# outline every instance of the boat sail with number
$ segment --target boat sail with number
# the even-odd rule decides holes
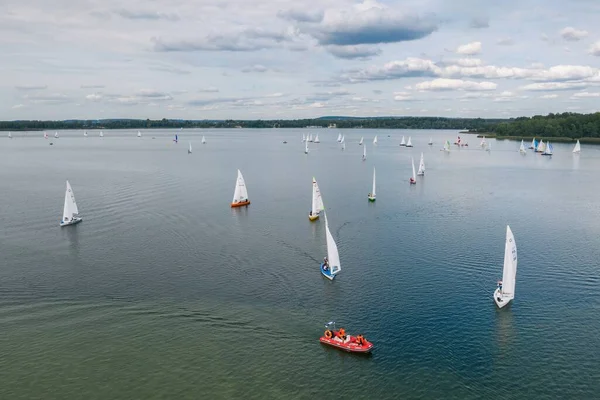
[[[419,176],[424,176],[425,171],[424,156],[422,152],[421,155],[418,171],[417,174]]]
[[[508,225],[507,226],[506,232],[503,274],[502,280],[498,282],[498,286],[494,293],[494,300],[497,306],[501,308],[508,304],[515,296],[515,289],[517,265],[517,248],[513,233]]]
[[[577,140],[576,144],[572,152],[578,154],[580,154],[581,150],[580,142],[581,141]]]
[[[237,207],[246,206],[250,204],[250,202],[248,198],[248,194],[246,185],[244,179],[240,170],[238,169],[236,184],[234,192],[233,201],[232,199],[231,207]]]
[[[368,194],[368,200],[372,202],[376,201],[376,171],[374,166],[373,173],[373,180],[372,189],[371,193]]]
[[[327,248],[327,256],[324,261],[320,266],[321,274],[332,281],[341,270],[341,265],[338,251],[337,246],[329,229],[328,222],[326,214],[325,215],[326,240]]]
[[[321,193],[316,180],[313,176],[312,185],[312,197],[311,210],[309,213],[309,220],[313,221],[319,218],[320,212],[324,210],[324,205],[322,199]]]
[[[63,215],[60,225],[61,227],[76,224],[82,221],[82,219],[79,215],[78,209],[72,189],[68,180],[66,182],[66,189],[64,202]]]

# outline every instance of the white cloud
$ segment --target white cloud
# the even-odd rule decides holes
[[[578,41],[588,36],[588,32],[584,30],[579,30],[572,27],[567,27],[563,29],[559,32],[559,33],[564,40],[571,41]]]
[[[474,42],[459,46],[456,50],[457,55],[458,54],[467,55],[473,55],[478,54],[481,52],[482,48],[482,43],[478,41]]]
[[[416,89],[420,91],[429,91],[452,90],[479,91],[485,91],[496,90],[497,84],[490,82],[480,82],[468,81],[457,79],[445,79],[441,78],[430,81],[422,82],[415,85]]]
[[[95,101],[99,101],[104,98],[103,97],[102,94],[98,93],[95,93],[91,94],[85,96],[86,100]]]
[[[600,97],[600,92],[580,92],[572,95],[572,98],[591,98]]]
[[[547,95],[543,95],[538,98],[542,99],[553,99],[558,98],[558,95],[556,94],[545,94]]]
[[[248,73],[253,72],[262,73],[268,71],[268,68],[263,65],[258,64],[254,64],[256,65],[249,66],[242,68],[241,72]]]
[[[462,67],[478,67],[483,65],[483,64],[482,60],[473,58],[468,58],[464,59],[460,59],[456,61],[456,64]]]
[[[25,105],[21,104],[18,104],[14,105],[10,108],[13,109],[17,109],[25,107]]]
[[[563,90],[582,89],[588,86],[588,84],[581,82],[546,82],[542,83],[537,83],[526,85],[520,88],[523,90],[532,91],[556,91]]]
[[[589,47],[588,52],[590,54],[596,56],[600,56],[600,41],[597,41]]]

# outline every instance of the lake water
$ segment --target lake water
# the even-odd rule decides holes
[[[477,137],[468,134],[469,148],[438,151],[446,138],[453,143],[457,131],[317,130],[322,143],[310,145],[310,154],[304,155],[301,137],[309,129],[224,130],[143,131],[142,139],[133,131],[106,131],[103,139],[94,131],[63,131],[58,139],[43,139],[41,132],[13,133],[14,139],[0,138],[0,355],[0,399],[307,399],[322,398],[361,399],[436,398],[453,399],[598,398],[600,391],[600,223],[600,148],[583,144],[582,155],[571,154],[572,145],[554,144],[554,157],[517,153],[519,143],[493,140],[490,154],[481,149]],[[332,233],[338,244],[343,270],[333,283],[319,274],[319,262],[326,253],[324,221],[309,222],[312,176],[319,181]],[[519,258],[515,303],[498,311],[491,296],[501,275],[507,223],[515,234]],[[350,333],[362,333],[376,345],[372,356],[358,356],[322,346],[318,341],[325,323],[334,319]],[[71,182],[84,221],[79,225],[60,228],[66,178]],[[243,172],[252,204],[244,209],[230,209],[237,169]],[[427,175],[409,186],[411,156],[417,161],[424,152]],[[373,167],[377,168],[377,202],[368,203]],[[398,146],[402,135],[412,136],[413,149]],[[367,161],[361,161],[360,135],[366,137]],[[346,134],[346,151],[335,141],[339,132]],[[187,155],[187,141],[192,141],[194,153]],[[375,133],[380,138],[377,148],[371,144]],[[209,143],[200,145],[201,134]]]

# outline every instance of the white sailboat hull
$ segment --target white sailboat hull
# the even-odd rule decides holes
[[[62,227],[70,225],[74,225],[82,221],[84,219],[81,217],[72,217],[74,218],[70,221],[65,222],[63,221],[60,222],[60,226]]]
[[[513,299],[509,297],[508,298],[504,297],[503,296],[499,288],[497,288],[494,293],[494,300],[496,304],[499,308],[502,308],[508,304]]]

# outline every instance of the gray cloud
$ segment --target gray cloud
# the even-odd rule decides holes
[[[203,93],[214,93],[219,92],[219,89],[214,87],[208,87],[206,88],[198,89],[198,92]]]
[[[176,21],[180,19],[180,18],[177,14],[173,13],[156,12],[140,10],[134,10],[120,9],[113,12],[123,18],[134,20],[163,20]]]
[[[489,26],[489,18],[485,17],[476,17],[471,20],[469,26],[474,29],[479,29],[488,28]]]
[[[106,87],[103,85],[81,85],[80,88],[85,89],[101,89]]]
[[[250,66],[249,66],[242,68],[241,72],[246,73],[256,72],[257,73],[263,73],[269,70],[268,68],[262,65],[258,64]]]
[[[501,38],[503,39],[499,39],[496,43],[497,45],[506,46],[511,46],[515,44],[514,40],[511,38]]]
[[[299,22],[318,22],[322,21],[325,13],[321,10],[309,11],[305,10],[294,9],[290,10],[280,11],[277,14],[278,17],[288,20]]]
[[[37,85],[27,84],[25,85],[18,85],[14,87],[18,90],[26,91],[33,90],[43,90],[47,89],[47,85]]]
[[[348,46],[326,45],[326,50],[331,54],[338,58],[347,59],[367,59],[374,56],[380,55],[381,51],[378,47],[365,45]]]
[[[54,94],[29,94],[22,97],[29,102],[35,104],[44,104],[48,105],[63,104],[73,100],[64,94],[60,93],[56,93]]]

